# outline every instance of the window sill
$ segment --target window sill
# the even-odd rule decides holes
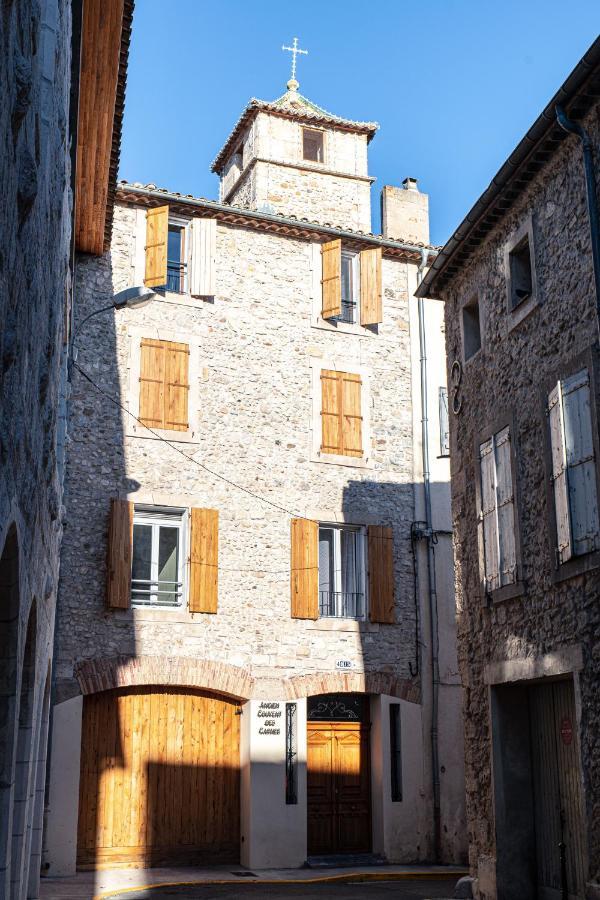
[[[332,632],[330,631],[358,632],[362,631],[375,632],[379,631],[379,623],[372,623],[366,619],[356,619],[329,617],[323,617],[318,619],[308,621],[308,628],[312,630]]]
[[[152,440],[166,440],[171,443],[189,443],[198,444],[199,440],[195,431],[189,430],[184,432],[166,429],[152,429],[151,433],[147,428],[135,421],[133,424],[128,424],[126,431],[126,436]]]
[[[554,569],[553,574],[553,579],[554,583],[560,583],[569,579],[583,574],[600,567],[600,551],[596,550],[591,553],[576,557],[560,565],[559,569]]]
[[[347,334],[365,337],[374,337],[378,335],[377,326],[364,326],[358,323],[331,322],[319,316],[311,322],[311,327],[335,333]]]
[[[521,581],[498,588],[491,592],[487,595],[491,600],[492,605],[500,603],[523,596],[525,593],[525,584]]]
[[[215,296],[208,296],[204,298],[194,297],[188,293],[164,292],[166,293],[157,295],[159,299],[155,302],[192,308],[204,308],[207,303],[214,303]]]
[[[482,357],[482,348],[480,347],[476,352],[467,358],[463,358],[463,366],[469,366],[477,360]]]
[[[333,454],[328,454],[318,451],[311,456],[310,461],[314,463],[320,463],[336,465],[355,468],[373,468],[374,464],[367,456],[359,457],[350,457]]]
[[[508,331],[509,333],[515,328],[536,309],[540,306],[537,296],[534,294],[518,306],[510,310],[509,311],[509,316]]]

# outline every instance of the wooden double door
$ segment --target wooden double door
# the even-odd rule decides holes
[[[239,718],[236,704],[228,699],[196,691],[147,687],[98,693],[84,698],[82,733],[78,843],[78,867],[87,869],[99,865],[143,865],[150,866],[239,861],[240,788],[239,763]]]
[[[322,722],[308,721],[307,742],[308,855],[319,855],[371,852],[371,823],[369,726],[360,722]]]

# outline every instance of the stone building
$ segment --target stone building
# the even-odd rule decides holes
[[[97,1],[89,0],[82,25],[82,3],[54,0],[39,2],[4,3],[0,23],[0,237],[0,894],[0,898],[37,898],[40,872],[52,658],[60,547],[64,518],[63,491],[68,352],[72,309],[72,250],[74,213],[79,224],[78,247],[102,252],[105,225],[110,228],[110,171],[115,175],[131,4],[115,3],[113,29],[103,43],[98,40]],[[95,113],[104,113],[104,134],[98,135],[90,115],[89,75],[96,61],[111,87],[103,97],[93,97]],[[77,165],[73,165],[79,126],[95,159],[91,170],[79,147]],[[85,219],[91,195],[95,196],[95,227],[100,233],[95,248],[89,244],[96,231]],[[85,176],[89,195],[81,192],[81,178]],[[99,47],[107,54],[102,61],[94,56]]]
[[[600,897],[600,703],[599,699],[600,541],[598,510],[598,286],[595,282],[581,141],[558,126],[556,104],[589,135],[597,174],[599,150],[600,41],[596,41],[528,132],[434,262],[418,293],[444,300],[451,414],[450,441],[454,543],[456,557],[459,659],[464,692],[467,810],[471,869],[478,898]]]
[[[464,836],[460,696],[455,649],[442,318],[442,303],[419,304],[412,295],[434,249],[429,246],[427,200],[412,179],[385,191],[383,234],[372,234],[367,149],[377,125],[334,117],[301,96],[294,80],[276,102],[251,101],[213,164],[221,183],[219,202],[122,181],[118,188],[110,253],[77,261],[78,317],[102,310],[116,291],[146,285],[156,291],[151,303],[97,316],[80,329],[69,430],[68,519],[62,557],[47,859],[50,873],[66,874],[78,867],[232,861],[254,867],[299,866],[310,856],[370,853],[392,861],[461,860]]]

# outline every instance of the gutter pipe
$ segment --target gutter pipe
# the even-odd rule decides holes
[[[419,535],[427,540],[427,563],[430,639],[429,663],[432,691],[431,716],[431,755],[433,798],[434,852],[434,861],[439,862],[441,855],[441,799],[440,792],[438,719],[439,715],[439,648],[437,586],[435,559],[435,537],[432,518],[429,446],[428,396],[427,381],[427,352],[424,301],[423,297],[418,296],[418,318],[419,330],[422,454],[423,481],[425,510],[425,528]],[[417,272],[417,287],[421,284],[429,253],[427,249],[421,248],[421,259]]]
[[[593,154],[593,145],[589,134],[580,123],[569,119],[562,107],[557,104],[555,108],[556,118],[561,128],[568,133],[575,134],[580,140],[582,148],[586,183],[588,213],[589,217],[595,285],[597,322],[600,339],[600,225]]]

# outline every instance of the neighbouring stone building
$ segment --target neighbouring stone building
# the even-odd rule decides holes
[[[301,97],[293,80],[282,98],[272,103],[252,100],[214,163],[222,184],[219,202],[122,181],[118,188],[110,253],[77,260],[78,320],[107,306],[116,291],[145,284],[157,292],[149,304],[96,316],[78,332],[69,435],[67,503],[69,512],[63,545],[50,791],[49,872],[62,875],[79,867],[228,860],[254,867],[302,865],[308,856],[369,852],[393,861],[462,860],[464,836],[460,692],[456,663],[446,423],[443,304],[415,300],[416,283],[436,250],[429,245],[427,199],[412,179],[385,191],[382,235],[372,234],[367,149],[377,125],[338,118]]]
[[[86,187],[94,197],[96,227],[100,229],[101,252],[105,225],[110,228],[110,169],[115,176],[131,3],[114,3],[113,32],[101,43],[94,25],[95,0],[86,3],[88,29],[82,28],[82,3],[54,0],[3,4],[0,20],[0,307],[0,898],[37,898],[42,852],[48,722],[60,548],[64,519],[63,491],[67,392],[67,364],[72,306],[73,221],[83,222],[91,195],[82,196],[76,171],[86,175]],[[98,45],[106,55],[99,63],[112,87],[103,98],[93,97],[94,112],[103,117],[104,131],[100,137],[89,119],[91,96],[85,93]],[[93,160],[92,171],[83,156],[73,165],[79,125],[83,128]],[[92,252],[93,227],[80,227],[77,246]]]
[[[598,380],[598,305],[581,141],[558,125],[556,104],[588,134],[597,178],[599,154],[600,39],[596,41],[528,132],[434,262],[418,293],[444,300],[451,417],[450,442],[454,544],[456,557],[459,658],[464,694],[467,809],[471,868],[477,898],[503,900],[564,897],[600,898],[600,578]]]

